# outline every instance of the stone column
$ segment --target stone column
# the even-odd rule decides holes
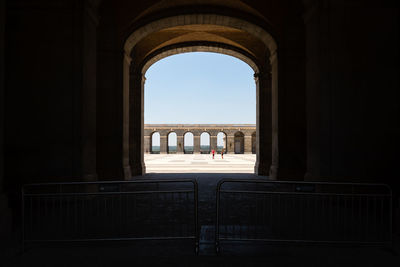
[[[184,152],[184,136],[181,136],[177,135],[177,154],[183,154]]]
[[[272,84],[271,69],[267,68],[264,72],[257,73],[254,75],[256,83],[257,101],[257,109],[256,113],[257,127],[257,158],[255,166],[255,174],[262,175],[266,176],[270,175],[270,169],[272,161],[272,119],[271,98]]]
[[[245,135],[244,138],[244,153],[247,154],[251,154],[252,152],[252,138],[251,134],[249,137],[249,135]]]
[[[168,139],[166,135],[162,135],[160,132],[160,154],[167,154],[168,150]]]
[[[131,78],[130,72],[130,68],[132,60],[130,56],[124,50],[123,57],[123,80],[122,113],[122,154],[123,176],[125,180],[130,180],[132,176],[131,161],[130,159],[131,155],[130,148],[131,148],[130,125],[131,120],[130,115],[131,108],[130,87],[130,82]]]
[[[197,135],[193,134],[193,140],[194,148],[194,152],[195,154],[199,154],[200,152],[200,135]]]
[[[213,150],[217,151],[217,136],[211,135],[210,136],[210,150],[215,149]]]
[[[270,100],[271,106],[268,110],[267,117],[268,115],[271,123],[266,125],[270,127],[267,131],[266,136],[271,139],[268,139],[265,143],[267,150],[269,150],[269,156],[270,157],[266,156],[267,163],[269,158],[271,166],[269,172],[269,177],[272,179],[278,179],[279,175],[279,161],[280,157],[279,150],[278,113],[278,57],[276,49],[275,51],[271,51],[271,55],[269,59],[270,63],[271,71],[270,81],[268,81],[271,87],[270,95]]]
[[[151,151],[151,144],[150,140],[151,140],[150,136],[144,136],[144,151],[142,151],[146,154],[149,154]]]
[[[327,29],[330,27],[329,17],[327,13],[328,11],[320,1],[314,1],[304,1],[305,5],[305,10],[304,19],[306,27],[306,88],[307,138],[307,171],[305,175],[305,180],[317,180],[326,179],[332,175],[332,161],[331,157],[332,153],[332,147],[331,143],[332,133],[331,127],[332,111],[332,95],[329,76],[331,72],[329,68],[330,57],[329,50],[330,42]]]
[[[227,135],[226,138],[226,150],[228,150],[224,153],[228,154],[232,154],[236,153],[234,151],[234,135]]]
[[[139,176],[145,174],[145,169],[143,153],[144,137],[144,90],[145,76],[139,71],[131,64],[130,72],[129,91],[129,159],[131,170],[132,176]]]
[[[93,181],[97,180],[96,165],[96,95],[97,87],[96,83],[97,65],[97,29],[98,23],[97,5],[96,1],[90,1],[88,0],[84,2],[83,29],[83,45],[82,88],[82,100],[81,104],[82,116],[81,125],[82,129],[81,150],[82,163],[81,170],[84,181]]]

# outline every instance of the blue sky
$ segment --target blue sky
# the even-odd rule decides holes
[[[145,94],[145,107],[144,119],[146,124],[159,124],[164,123],[178,124],[182,123],[207,124],[227,124],[256,123],[256,89],[253,76],[254,72],[247,64],[240,60],[230,56],[214,53],[195,52],[175,55],[162,59],[151,66],[146,73]]]

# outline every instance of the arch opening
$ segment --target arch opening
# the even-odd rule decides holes
[[[227,135],[223,132],[218,132],[217,137],[217,149],[216,149],[218,153],[221,153],[221,151],[224,151],[222,152],[227,153]]]
[[[193,133],[189,132],[186,132],[184,135],[184,154],[193,154],[194,152],[194,137]]]
[[[151,136],[151,144],[150,153],[153,154],[160,154],[160,133],[158,132],[154,132]]]
[[[244,134],[241,132],[239,131],[235,133],[234,138],[234,153],[237,154],[244,154]]]
[[[168,142],[167,153],[169,154],[173,154],[177,153],[177,134],[174,132],[170,132],[167,137],[168,138]]]
[[[130,123],[141,127],[129,127],[133,132],[124,129],[124,143],[129,143],[129,155],[125,153],[124,158],[128,157],[132,174],[141,175],[145,173],[143,154],[133,150],[138,147],[143,148],[143,91],[145,79],[143,74],[144,66],[150,60],[146,57],[155,51],[172,44],[163,43],[156,47],[149,48],[147,54],[143,54],[143,41],[146,37],[169,28],[193,25],[201,26],[206,25],[222,26],[243,33],[249,37],[259,40],[265,47],[254,54],[254,57],[259,58],[256,70],[255,76],[257,95],[257,118],[256,151],[257,159],[255,169],[255,174],[268,175],[273,179],[277,177],[279,160],[278,145],[278,64],[277,60],[276,43],[269,33],[259,26],[239,18],[215,14],[189,14],[182,16],[173,16],[164,18],[151,22],[144,26],[136,29],[127,39],[124,46],[125,53],[124,64],[124,90],[123,94],[126,100],[131,93],[137,97],[129,97],[130,101],[124,109],[124,120],[128,119],[129,123],[123,125],[127,128]],[[243,47],[234,42],[228,45],[238,48],[251,49],[251,44]],[[174,53],[182,53],[182,47],[177,47]],[[161,52],[152,59],[159,60],[162,56]],[[206,37],[203,41],[213,41]],[[134,111],[129,114],[129,107]],[[261,131],[259,125],[264,125]],[[138,58],[137,55],[141,55],[142,59]],[[134,132],[138,130],[141,134]]]
[[[202,132],[200,136],[200,153],[203,154],[209,154],[211,150],[210,141],[210,134],[207,132]]]

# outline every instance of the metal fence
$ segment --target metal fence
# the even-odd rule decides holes
[[[392,191],[387,185],[377,184],[293,182],[281,181],[249,180],[223,179],[217,184],[216,209],[216,226],[215,237],[217,254],[220,250],[221,241],[246,241],[323,243],[390,245],[392,241]]]
[[[29,184],[22,187],[22,209],[23,249],[27,243],[42,242],[66,241],[70,242],[95,241],[144,240],[164,240],[191,239],[194,243],[195,252],[198,253],[199,240],[198,223],[198,186],[195,179],[181,179],[177,180],[146,180],[124,181],[95,182],[61,183]]]

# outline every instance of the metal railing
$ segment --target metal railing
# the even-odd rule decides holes
[[[151,240],[171,240],[190,239],[194,241],[195,252],[198,253],[199,242],[198,219],[198,186],[195,179],[179,179],[175,180],[145,180],[98,182],[57,183],[27,184],[22,187],[22,234],[23,250],[27,243],[63,241],[69,242],[96,241]]]
[[[301,182],[250,180],[224,179],[217,184],[216,209],[216,229],[215,233],[216,251],[220,252],[221,241],[283,242],[359,244],[380,245],[392,245],[392,193],[390,188],[383,184],[330,183],[316,182]]]

